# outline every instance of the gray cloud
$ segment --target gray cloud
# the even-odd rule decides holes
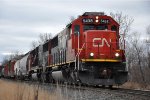
[[[133,30],[137,30],[142,32],[149,23],[150,13],[149,15],[150,7],[150,1],[146,0],[99,0],[101,1],[95,0],[78,0],[74,1],[70,0],[0,0],[0,38],[1,36],[0,43],[0,60],[1,62],[3,55],[1,54],[17,50],[19,50],[23,52],[28,52],[26,51],[30,50],[31,42],[38,39],[38,35],[41,33],[52,33],[53,35],[61,31],[70,20],[71,15],[72,16],[76,17],[84,12],[89,11],[102,11],[108,14],[111,12],[121,11],[125,14],[129,15],[135,19],[134,24]]]

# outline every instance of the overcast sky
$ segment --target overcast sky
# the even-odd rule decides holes
[[[150,0],[0,0],[0,63],[5,55],[9,55],[11,52],[18,51],[25,53],[31,49],[31,42],[34,41],[38,40],[38,37],[40,33],[52,33],[53,35],[61,31],[66,25],[70,20],[71,15],[72,16],[77,17],[77,16],[82,14],[85,12],[93,11],[96,12],[105,12],[105,14],[109,14],[111,12],[118,12],[122,11],[122,13],[131,17],[135,20],[132,26],[132,30],[130,31],[137,31],[143,34],[145,33],[145,29],[150,23]]]

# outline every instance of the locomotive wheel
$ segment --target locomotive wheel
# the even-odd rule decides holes
[[[48,72],[46,75],[46,82],[51,83],[55,83],[54,79],[52,77],[51,72]]]
[[[105,85],[102,85],[102,88],[105,88]]]
[[[41,73],[40,77],[40,81],[43,83],[46,82],[46,77],[45,73]]]
[[[113,87],[113,85],[109,85],[109,89],[112,89]]]

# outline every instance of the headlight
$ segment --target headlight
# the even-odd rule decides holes
[[[98,23],[100,21],[96,19],[95,22]]]
[[[90,53],[90,57],[91,55],[93,58],[94,54],[95,53]]]
[[[100,17],[96,16],[96,20],[97,19]]]
[[[119,53],[115,53],[115,56],[118,57],[119,57]]]

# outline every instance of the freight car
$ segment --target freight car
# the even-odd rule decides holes
[[[115,84],[124,84],[127,80],[128,73],[126,70],[126,63],[124,46],[121,45],[125,43],[120,41],[121,38],[119,34],[119,24],[112,18],[109,16],[103,14],[105,13],[97,12],[86,12],[80,16],[76,19],[66,26],[67,27],[51,39],[46,42],[47,43],[42,44],[29,52],[20,60],[16,62],[15,72],[17,76],[27,76],[29,79],[49,82],[53,82],[55,81],[73,83],[77,84],[100,85],[106,85],[111,86]],[[24,73],[19,74],[21,70],[17,70],[17,63],[24,69]]]
[[[0,66],[0,78],[3,77],[3,72],[2,69],[3,71],[3,66],[1,64]]]
[[[27,61],[29,54],[28,53],[24,55],[21,59],[17,60],[15,64],[14,65],[14,77],[17,79],[24,79],[28,78],[28,74],[27,65]]]
[[[14,76],[14,65],[16,61],[14,60],[10,60],[5,64],[3,65],[2,72],[2,76],[8,78],[14,78],[15,74]]]

